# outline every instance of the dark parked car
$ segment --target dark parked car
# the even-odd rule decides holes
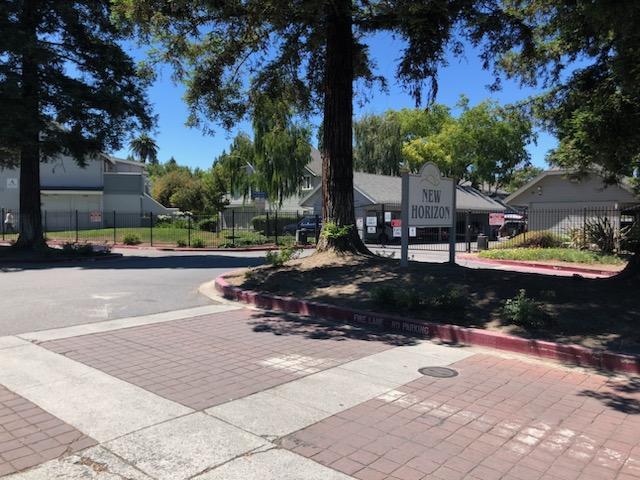
[[[296,223],[290,224],[285,226],[283,230],[285,234],[295,235],[296,230],[304,230],[308,232],[315,232],[316,228],[316,216],[307,216],[303,218],[303,219]],[[322,220],[318,217],[319,220],[318,229],[322,229]]]

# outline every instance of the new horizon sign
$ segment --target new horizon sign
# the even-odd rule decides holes
[[[455,263],[455,242],[456,214],[455,210],[456,198],[456,189],[454,180],[444,177],[436,165],[430,162],[423,165],[419,174],[411,174],[403,171],[402,180],[402,206],[401,265],[408,266],[408,248],[409,228],[422,227],[450,227],[449,242],[449,259],[451,263]]]

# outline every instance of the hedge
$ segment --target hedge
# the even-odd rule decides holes
[[[284,227],[290,224],[297,223],[302,218],[295,215],[285,214],[278,214],[276,223],[276,214],[269,214],[269,225],[267,230],[267,215],[262,215],[256,216],[251,219],[251,224],[254,230],[262,233],[266,235],[275,235],[275,232],[282,234]]]

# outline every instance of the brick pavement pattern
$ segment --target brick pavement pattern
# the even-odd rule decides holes
[[[616,383],[601,375],[579,373],[551,366],[485,355],[474,355],[452,365],[461,373],[457,378],[439,379],[425,376],[402,387],[319,422],[282,439],[282,446],[325,465],[361,480],[499,480],[640,480],[640,379]]]
[[[61,420],[48,413],[26,399],[0,385],[0,476],[20,471],[58,457],[63,454],[77,451],[95,445],[95,441]]]
[[[219,315],[210,315],[44,342],[40,346],[78,361],[159,395],[197,410],[203,409],[235,399],[390,348],[396,344],[406,341],[405,337],[369,331],[361,327],[352,327],[324,322],[320,323],[249,310],[238,310]]]

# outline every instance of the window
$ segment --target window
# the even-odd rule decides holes
[[[313,188],[311,182],[311,177],[309,176],[304,176],[303,178],[302,185],[302,189],[305,190],[310,190]]]

